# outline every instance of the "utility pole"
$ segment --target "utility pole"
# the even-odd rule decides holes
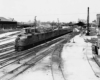
[[[34,21],[35,30],[33,31],[36,31],[37,22],[36,17],[38,16],[35,16]]]
[[[89,31],[90,33],[89,26],[89,8],[88,6],[87,17],[87,35],[91,35],[90,34]]]
[[[59,18],[57,18],[58,25],[58,29],[61,29],[61,27],[59,22]]]

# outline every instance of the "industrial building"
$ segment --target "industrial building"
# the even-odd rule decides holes
[[[3,29],[1,28],[5,29],[9,29],[14,28],[12,29],[17,28],[17,22],[16,21],[12,21],[3,17],[0,17],[0,28]]]
[[[100,28],[100,14],[97,14],[97,26],[99,26]]]

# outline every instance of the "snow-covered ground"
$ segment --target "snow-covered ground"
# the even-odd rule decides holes
[[[63,69],[66,76],[66,80],[99,80],[99,78],[95,76],[95,75],[89,63],[88,62],[87,57],[86,59],[86,54],[88,54],[87,51],[87,44],[84,40],[82,36],[81,38],[78,34],[78,36],[74,37],[74,42],[76,43],[72,43],[66,44],[65,45],[63,49],[62,55],[63,61],[64,62],[63,65],[64,69]],[[73,39],[70,41],[73,42]],[[71,47],[68,47],[69,46]]]
[[[87,48],[87,44],[84,40],[85,36],[82,36],[78,35],[76,36],[72,39],[71,39],[70,43],[68,43],[64,44],[62,51],[62,58],[63,62],[62,63],[62,68],[64,72],[64,77],[65,75],[66,80],[99,80],[100,78],[96,77],[86,57],[86,53],[87,55],[89,51],[89,55],[92,56],[90,53],[91,53],[91,49],[88,49]],[[29,69],[14,79],[15,80],[53,80],[50,67],[50,55],[46,57],[38,63],[33,67]],[[90,46],[88,46],[88,48],[92,47]],[[57,75],[59,76],[58,72]],[[76,43],[73,43],[74,42]]]
[[[11,39],[0,42],[0,46],[1,45],[13,42],[15,41],[16,36],[13,37],[15,38],[11,38]]]
[[[0,45],[6,44],[12,42],[16,40],[14,39],[18,36],[17,35],[9,36],[16,33],[19,33],[21,31],[16,31],[14,32],[10,32],[4,33],[0,35],[0,38],[7,37],[3,39],[0,39]]]
[[[21,31],[16,31],[12,32],[9,32],[1,34],[0,33],[0,38],[10,36],[8,35],[14,34],[19,32]]]

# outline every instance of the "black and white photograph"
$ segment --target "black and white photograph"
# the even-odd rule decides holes
[[[0,0],[0,80],[100,80],[100,8],[100,0]]]

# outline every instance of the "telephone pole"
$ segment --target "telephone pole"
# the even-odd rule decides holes
[[[61,25],[59,21],[59,18],[57,18],[58,25],[59,31],[61,29]]]
[[[35,32],[36,30],[37,22],[36,17],[38,16],[35,16],[34,20]]]
[[[57,18],[58,26],[59,29],[59,18]]]

